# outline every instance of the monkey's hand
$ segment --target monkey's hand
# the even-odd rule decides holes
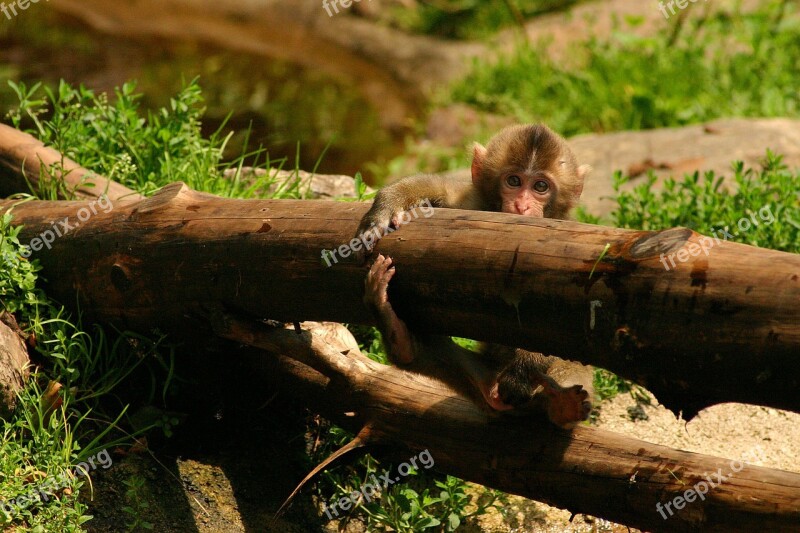
[[[383,195],[379,193],[370,209],[363,217],[356,232],[355,238],[363,243],[363,247],[354,254],[355,261],[359,264],[363,264],[367,256],[374,248],[378,240],[399,228],[404,224],[410,222],[411,218],[407,209],[390,195]]]
[[[371,310],[377,321],[390,359],[397,364],[411,364],[415,357],[414,344],[410,333],[406,325],[395,313],[388,299],[388,285],[395,273],[391,258],[379,254],[372,266],[365,280],[365,288],[364,303]]]
[[[402,225],[403,215],[406,210],[402,207],[393,205],[391,202],[386,202],[383,197],[378,196],[370,209],[363,217],[355,234],[355,238],[361,240],[364,244],[364,249],[368,252],[372,250],[379,239],[398,228]]]
[[[365,251],[372,251],[376,242],[384,236],[421,215],[426,218],[432,216],[434,207],[456,205],[456,201],[472,189],[471,180],[446,179],[442,177],[431,175],[417,175],[404,178],[379,190],[371,207],[359,224],[355,237],[363,242]]]

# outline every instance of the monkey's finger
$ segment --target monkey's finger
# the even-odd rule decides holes
[[[366,280],[367,282],[376,277],[377,277],[382,270],[385,259],[383,255],[379,254],[374,261],[371,266],[368,274]]]
[[[582,385],[578,384],[571,386],[571,388],[573,393],[578,395],[577,396],[582,400],[584,400],[588,398],[588,392],[584,389]]]
[[[373,263],[366,279],[366,283],[377,282],[384,282],[387,271],[391,268],[393,274],[394,270],[391,266],[392,262],[391,258],[379,254]],[[390,275],[389,279],[391,279]]]
[[[392,266],[387,266],[386,270],[382,274],[381,281],[383,285],[388,287],[390,281],[396,273],[396,269]]]
[[[375,271],[376,278],[378,279],[384,290],[396,272],[391,258],[387,256],[379,255],[379,259],[375,262],[378,266]]]

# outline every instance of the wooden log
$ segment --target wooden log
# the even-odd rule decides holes
[[[115,182],[91,172],[57,151],[45,145],[33,136],[4,124],[0,124],[0,196],[9,196],[16,193],[46,190],[51,187],[56,189],[60,198],[97,198],[105,194],[118,202],[142,200],[143,196]]]
[[[19,393],[24,387],[29,376],[30,359],[23,338],[23,334],[20,330],[13,316],[3,310],[0,314],[0,417],[4,418],[9,416],[16,407]]]
[[[437,209],[431,218],[421,217],[384,238],[377,248],[395,259],[398,271],[391,285],[391,297],[400,315],[420,331],[457,335],[537,350],[605,367],[645,385],[662,403],[691,417],[703,406],[733,400],[800,411],[798,356],[800,348],[800,256],[722,241],[717,243],[684,228],[655,232],[634,231],[504,214]],[[196,334],[205,328],[208,308],[223,307],[258,317],[289,321],[311,320],[368,323],[372,320],[361,302],[365,266],[343,259],[328,266],[321,251],[348,243],[367,205],[354,203],[222,199],[173,184],[148,200],[90,212],[85,202],[29,202],[16,208],[16,223],[26,224],[21,238],[29,241],[43,265],[51,294],[65,302],[78,295],[84,309],[96,319],[143,331],[157,327]],[[666,271],[660,257],[703,245],[708,250]],[[65,234],[55,238],[54,220]]]
[[[654,532],[796,532],[800,521],[800,474],[749,465],[740,461],[681,451],[589,427],[579,427],[568,433],[543,420],[485,412],[437,382],[396,368],[378,364],[337,342],[332,342],[330,334],[315,328],[298,335],[292,330],[268,329],[258,324],[227,317],[213,321],[218,335],[264,349],[281,360],[285,372],[292,376],[290,390],[300,385],[305,398],[317,398],[317,408],[336,419],[349,411],[348,421],[360,420],[366,428],[359,433],[362,443],[404,445],[417,452],[428,449],[438,470],[498,489],[542,501],[578,513],[584,513]]]

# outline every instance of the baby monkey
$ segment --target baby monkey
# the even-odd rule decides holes
[[[593,391],[591,368],[578,363],[527,351],[498,345],[484,345],[481,354],[462,348],[446,336],[422,335],[411,331],[395,313],[388,299],[387,288],[395,272],[391,258],[378,255],[365,280],[365,303],[375,316],[391,361],[404,368],[439,379],[459,392],[494,410],[543,410],[556,425],[569,429],[589,416]],[[404,212],[427,200],[435,207],[505,212],[535,217],[565,219],[580,197],[588,167],[580,166],[563,138],[543,125],[519,125],[506,128],[491,139],[485,147],[474,144],[470,178],[417,175],[405,178],[379,191],[371,208],[362,219],[356,237],[370,231],[375,235],[386,234],[385,229],[400,226]]]

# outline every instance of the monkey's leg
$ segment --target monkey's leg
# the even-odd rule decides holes
[[[591,368],[577,363],[523,350],[516,350],[516,356],[499,375],[497,385],[491,394],[502,401],[516,407],[541,405],[546,411],[551,421],[562,427],[568,428],[581,421],[587,419],[591,411],[592,377]]]
[[[379,254],[370,269],[365,281],[365,289],[364,302],[372,311],[378,322],[378,327],[383,337],[390,360],[394,363],[400,365],[406,365],[414,362],[416,351],[412,337],[405,323],[397,316],[388,300],[388,285],[395,273],[391,258]]]

